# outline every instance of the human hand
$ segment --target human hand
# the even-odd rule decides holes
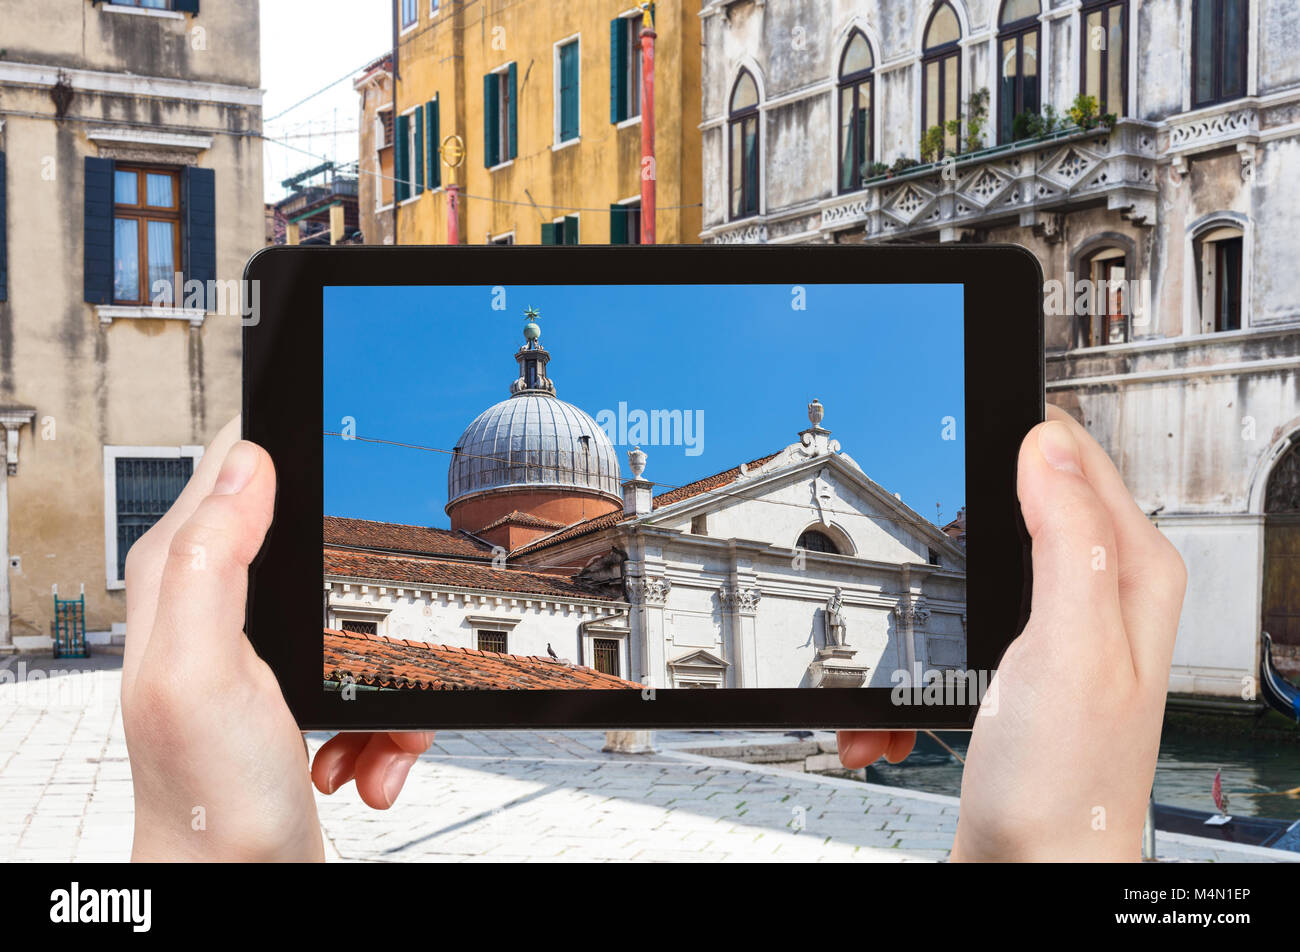
[[[135,795],[134,860],[323,860],[323,845],[311,782],[328,794],[355,777],[361,798],[379,810],[392,805],[413,762],[432,741],[431,733],[339,734],[320,748],[309,775],[303,739],[274,676],[243,634],[248,567],[259,549],[272,518],[276,477],[270,456],[254,444],[240,441],[238,417],[219,433],[176,503],[132,548],[126,561],[127,627],[121,702]]]
[[[1186,579],[1182,557],[1137,507],[1108,456],[1082,427],[1061,410],[1049,406],[1048,421],[1033,428],[1022,443],[1018,468],[1018,492],[1026,525],[1033,540],[1033,596],[1029,623],[1003,656],[991,689],[998,703],[977,716],[963,775],[960,815],[951,856],[953,860],[1137,860],[1147,804],[1155,772],[1168,677]]]
[[[1049,421],[1032,429],[1021,445],[1017,489],[1033,546],[1034,588],[1030,621],[1004,655],[990,689],[997,703],[980,710],[967,754],[952,860],[1136,860],[1156,762],[1168,675],[1186,578],[1181,556],[1135,504],[1103,449],[1062,410],[1048,407]],[[895,764],[905,758],[914,743],[915,732],[843,732],[838,737],[841,762],[856,769],[883,757]]]

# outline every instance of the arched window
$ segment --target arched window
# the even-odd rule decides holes
[[[1086,314],[1079,315],[1081,327],[1080,346],[1095,346],[1126,342],[1130,339],[1129,263],[1125,251],[1118,247],[1106,247],[1094,252],[1086,259],[1091,291],[1091,305]]]
[[[1242,326],[1242,302],[1244,239],[1243,229],[1234,225],[1216,225],[1196,234],[1193,245],[1199,294],[1200,316],[1200,333],[1206,333],[1239,330]]]
[[[1127,0],[1085,0],[1081,14],[1083,28],[1080,32],[1081,52],[1080,62],[1082,91],[1097,100],[1099,114],[1113,113],[1122,117],[1126,112],[1128,36],[1127,25]]]
[[[736,219],[758,214],[759,167],[760,157],[758,93],[757,84],[748,70],[742,70],[733,88],[729,105],[730,177],[730,218]]]
[[[857,190],[866,174],[865,167],[873,158],[872,129],[873,85],[872,79],[873,57],[865,36],[855,29],[843,53],[839,67],[839,153],[840,157],[839,178],[839,191],[843,193]]]
[[[959,151],[959,139],[956,133],[948,130],[947,123],[959,119],[959,107],[961,91],[960,69],[961,53],[959,42],[961,36],[959,20],[950,4],[942,1],[933,11],[927,24],[924,36],[922,66],[922,85],[923,133],[937,125],[944,129],[943,144],[940,155]]]
[[[1024,136],[1016,136],[1015,118],[1022,114],[1037,114],[1040,106],[1039,46],[1040,30],[1038,18],[1040,10],[1039,0],[1003,0],[999,23],[998,141],[1003,144]]]
[[[1193,108],[1240,98],[1246,94],[1247,81],[1248,27],[1248,0],[1193,0],[1192,39],[1192,104]]]
[[[839,554],[839,548],[828,534],[816,529],[808,529],[801,533],[795,547],[806,551]]]

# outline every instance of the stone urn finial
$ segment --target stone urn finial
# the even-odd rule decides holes
[[[811,423],[814,427],[819,426],[824,416],[825,408],[815,397],[812,402],[808,405],[808,416]]]
[[[634,479],[640,479],[645,467],[647,456],[637,445],[628,454],[629,466]]]

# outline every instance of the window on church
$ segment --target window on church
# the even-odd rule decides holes
[[[619,641],[615,639],[593,639],[593,660],[595,670],[600,673],[620,677],[619,648]]]
[[[795,547],[808,551],[839,554],[839,549],[829,535],[818,530],[810,529],[802,532]]]
[[[932,547],[928,549],[927,560],[929,564],[940,566],[941,564],[939,553]]]
[[[378,635],[378,630],[377,622],[371,621],[349,620],[343,620],[341,623],[341,630],[348,632],[372,635]]]
[[[499,630],[478,630],[477,635],[477,648],[481,651],[489,651],[499,653],[507,653],[507,632]]]
[[[708,535],[707,514],[700,514],[692,517],[691,526],[691,534],[700,535]]]

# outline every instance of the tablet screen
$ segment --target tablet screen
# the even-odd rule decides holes
[[[323,289],[323,686],[326,691],[743,689],[752,688],[892,689],[967,667],[963,287],[958,284],[749,284],[728,285],[334,286]]]

